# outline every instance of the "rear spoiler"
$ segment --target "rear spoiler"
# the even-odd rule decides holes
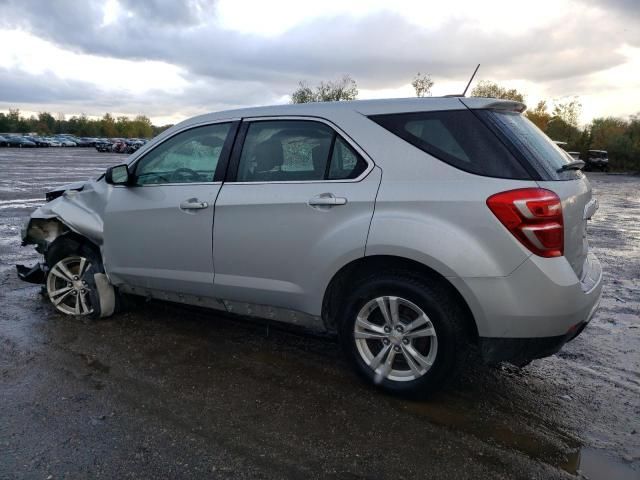
[[[471,109],[488,109],[504,111],[509,111],[521,113],[526,110],[526,105],[520,102],[509,100],[504,100],[491,98],[471,97],[469,98],[460,98],[460,101],[467,107]]]

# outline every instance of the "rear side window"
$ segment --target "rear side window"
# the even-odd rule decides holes
[[[365,170],[367,165],[360,155],[356,153],[350,145],[340,137],[336,136],[331,159],[329,175],[328,179],[332,180],[357,178]]]
[[[334,130],[324,123],[307,120],[270,120],[250,122],[238,164],[237,182],[271,182],[336,180],[357,178],[366,168],[366,163]]]
[[[527,171],[488,127],[469,110],[455,110],[451,111],[421,112],[370,116],[370,119],[409,143],[452,166],[471,173],[485,176],[515,179],[531,179],[530,175]]]

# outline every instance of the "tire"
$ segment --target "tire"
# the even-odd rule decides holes
[[[70,235],[63,235],[55,240],[49,247],[45,257],[49,270],[45,281],[45,285],[48,297],[56,310],[63,314],[73,316],[88,316],[97,317],[101,316],[100,305],[100,300],[94,277],[95,273],[104,273],[104,269],[99,252],[89,243]]]
[[[339,337],[344,352],[357,372],[367,381],[391,393],[415,397],[424,397],[442,388],[447,380],[453,377],[468,345],[463,326],[465,313],[449,290],[439,283],[412,275],[408,272],[376,274],[362,280],[343,303],[342,314],[339,320]],[[387,313],[393,312],[393,304],[397,304],[397,315],[386,323],[380,301],[386,306]],[[363,323],[362,318],[368,322],[368,327]]]

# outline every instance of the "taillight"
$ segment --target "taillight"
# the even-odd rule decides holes
[[[486,203],[491,210],[505,227],[526,247],[535,254],[544,257],[555,257],[562,256],[564,251],[564,231],[561,201],[555,193],[546,189],[534,188],[525,188],[498,193],[488,198]]]

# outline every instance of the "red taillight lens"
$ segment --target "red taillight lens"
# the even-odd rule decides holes
[[[564,231],[561,201],[555,193],[545,189],[535,188],[528,188],[508,191],[496,194],[487,199],[487,205],[505,227],[525,246],[534,254],[544,257],[557,257],[563,255],[564,247]]]

